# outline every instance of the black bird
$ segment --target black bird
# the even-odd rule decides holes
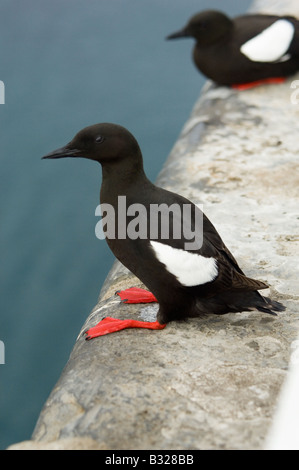
[[[299,20],[290,16],[280,16],[256,14],[239,16],[233,19],[218,11],[208,10],[194,15],[183,29],[166,37],[172,39],[190,37],[194,38],[196,42],[193,52],[193,59],[198,69],[207,77],[219,84],[244,89],[263,83],[275,83],[284,81],[286,77],[295,73],[299,70]]]
[[[122,298],[135,303],[146,301],[143,294],[149,295],[149,301],[158,301],[159,307],[157,322],[138,322],[127,320],[106,319],[87,332],[87,339],[128,327],[137,326],[155,329],[162,329],[167,322],[208,314],[222,314],[256,309],[262,312],[272,314],[285,308],[279,303],[263,297],[256,291],[269,287],[263,282],[248,278],[242,271],[233,256],[227,248],[213,225],[197,206],[184,197],[156,186],[149,181],[144,172],[142,153],[134,136],[121,126],[107,123],[103,123],[84,128],[64,147],[54,151],[42,158],[53,159],[68,157],[82,157],[99,162],[102,167],[102,184],[100,194],[101,207],[105,216],[106,238],[110,248],[118,260],[122,263],[143,282],[150,292],[139,290],[134,290],[132,297],[130,289],[123,291]],[[154,219],[158,208],[162,216]],[[113,218],[108,219],[108,211]]]

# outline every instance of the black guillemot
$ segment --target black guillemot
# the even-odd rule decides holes
[[[168,36],[167,39],[190,37],[194,38],[196,42],[193,52],[193,59],[198,69],[207,77],[221,85],[231,86],[241,90],[249,88],[264,83],[281,83],[289,76],[299,71],[299,20],[290,16],[280,16],[257,14],[244,15],[231,19],[220,11],[207,10],[193,16],[182,30]]]
[[[132,214],[140,207],[144,207],[146,215],[153,207],[161,207],[165,210],[158,227],[146,236],[140,237],[133,236],[128,229],[118,238],[118,232],[106,236],[107,243],[117,259],[142,281],[149,291],[137,288],[127,289],[118,293],[123,301],[130,303],[149,302],[159,302],[159,308],[156,322],[147,322],[106,318],[97,325],[87,331],[87,339],[131,327],[162,329],[171,320],[181,320],[206,314],[219,314],[255,310],[275,315],[274,311],[281,311],[285,308],[279,303],[263,297],[257,291],[269,287],[263,282],[248,278],[242,271],[210,221],[197,206],[184,197],[156,186],[149,181],[144,172],[142,153],[134,136],[122,126],[108,123],[101,123],[83,129],[65,146],[46,155],[43,159],[54,159],[68,157],[82,157],[99,162],[102,167],[102,180],[100,199],[102,207],[112,207],[116,218],[119,219],[118,204],[120,196],[126,198],[127,204],[133,210],[126,220],[127,228],[133,223]],[[190,245],[191,235],[197,231],[202,233],[198,240],[198,247]],[[184,208],[190,217],[191,226],[185,231]],[[149,226],[148,216],[143,214],[144,220],[139,220],[139,225]],[[169,230],[167,236],[163,236],[162,228],[164,221]],[[175,234],[175,227],[181,229]]]

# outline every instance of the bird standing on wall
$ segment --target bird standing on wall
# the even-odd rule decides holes
[[[87,332],[87,339],[129,327],[139,327],[155,329],[162,329],[167,322],[208,314],[222,314],[256,309],[270,314],[285,309],[281,304],[261,296],[257,291],[269,287],[263,282],[251,279],[244,274],[212,224],[197,206],[184,197],[156,186],[149,181],[144,172],[141,150],[134,136],[121,126],[107,123],[103,123],[84,128],[67,145],[43,157],[47,159],[55,159],[67,157],[81,157],[93,160],[102,165],[102,183],[100,195],[101,204],[105,204],[106,210],[112,207],[115,221],[124,220],[123,226],[117,228],[106,235],[107,243],[117,259],[141,280],[150,291],[129,289],[120,293],[121,298],[125,298],[127,302],[158,301],[159,307],[156,322],[145,322],[130,320],[105,319]],[[164,215],[157,226],[151,226],[151,209],[162,204],[165,210]],[[138,221],[139,227],[148,227],[146,235],[138,237],[131,230],[136,210],[140,211],[141,217]],[[123,220],[123,211],[119,211],[119,197],[125,197],[127,206],[127,217]],[[171,229],[167,237],[163,231],[165,225]],[[190,218],[183,217],[185,209]],[[191,242],[194,234],[195,245]],[[189,220],[190,226],[185,223]]]
[[[296,73],[299,69],[299,20],[290,16],[280,16],[256,14],[240,16],[233,19],[218,11],[208,10],[194,15],[183,29],[168,36],[167,39],[172,39],[192,37],[196,42],[193,52],[193,59],[198,69],[207,77],[221,85],[232,86],[241,90],[255,86],[262,83],[282,83],[286,77]]]

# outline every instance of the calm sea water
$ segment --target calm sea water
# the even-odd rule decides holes
[[[5,365],[0,365],[0,448],[30,437],[42,406],[59,377],[83,322],[96,302],[101,287],[114,259],[104,242],[96,239],[94,232],[96,221],[94,212],[98,203],[101,175],[100,166],[86,160],[41,161],[41,156],[68,142],[79,129],[97,122],[113,122],[126,126],[135,136],[142,147],[147,175],[154,181],[198,97],[204,81],[191,62],[192,40],[169,42],[164,40],[166,35],[180,28],[192,14],[206,8],[220,9],[233,16],[245,12],[250,4],[250,0],[144,0],[0,0],[0,79],[5,83],[5,105],[0,105],[0,148],[1,170],[0,201],[1,224],[0,237],[1,256],[0,285],[1,312],[0,323],[0,340],[5,344]]]

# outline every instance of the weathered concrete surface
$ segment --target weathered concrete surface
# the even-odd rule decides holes
[[[211,316],[168,325],[164,331],[127,330],[86,342],[80,334],[65,368],[42,411],[31,441],[15,445],[12,449],[67,449],[72,448],[132,449],[263,449],[272,423],[278,396],[286,375],[299,327],[299,289],[298,285],[299,247],[299,175],[298,171],[299,143],[298,135],[299,106],[291,103],[291,80],[284,85],[263,87],[241,93],[208,84],[196,105],[159,177],[159,184],[204,205],[204,209],[248,275],[268,282],[272,286],[267,294],[287,305],[287,310],[276,318],[258,313],[231,314],[221,317]],[[117,289],[141,284],[116,262],[102,290],[100,300],[81,331],[97,323],[103,316],[146,318],[156,312],[156,306],[133,306],[121,304],[113,294]],[[298,1],[287,2],[279,1],[275,12],[287,11],[299,15]],[[262,1],[255,4],[255,10],[268,3]]]
[[[280,395],[277,409],[274,417],[274,421],[267,438],[266,445],[266,450],[299,450],[299,404],[298,400],[299,394],[299,339],[293,342],[293,349],[287,378],[282,388]]]

